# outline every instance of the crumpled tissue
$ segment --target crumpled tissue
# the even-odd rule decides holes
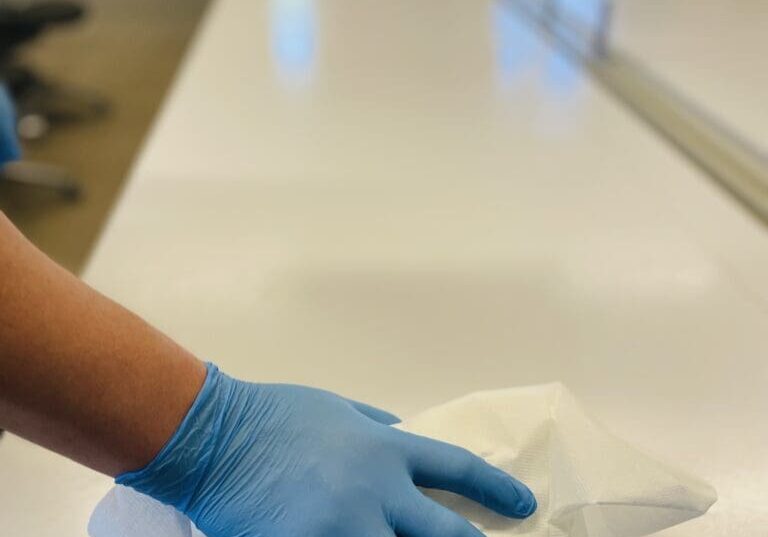
[[[520,479],[534,491],[539,505],[537,512],[527,520],[507,519],[455,494],[430,490],[425,493],[466,517],[489,537],[520,535],[531,537],[636,537],[648,534],[702,515],[716,500],[715,489],[699,479],[650,457],[613,435],[587,416],[573,396],[559,383],[474,393],[428,410],[400,424],[404,430],[463,446]],[[125,487],[116,487],[97,505],[88,527],[91,537],[195,537],[200,535],[188,519],[173,509]]]

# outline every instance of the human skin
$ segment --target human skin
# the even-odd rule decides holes
[[[205,364],[136,316],[83,283],[37,250],[0,212],[0,427],[112,477],[183,512],[211,537],[235,535],[369,535],[415,537],[483,537],[467,520],[425,496],[417,487],[438,488],[466,496],[503,515],[526,519],[536,510],[536,500],[525,485],[466,450],[389,427],[398,419],[383,411],[320,390],[300,386],[255,384],[234,379]]]
[[[205,378],[205,365],[169,338],[124,308],[89,287],[47,257],[35,247],[0,212],[0,427],[112,477],[142,467],[152,460],[175,430],[189,409]]]

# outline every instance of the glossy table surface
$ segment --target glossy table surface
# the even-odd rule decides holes
[[[764,0],[709,0],[693,2],[689,0],[616,0],[613,40],[616,45],[631,54],[652,72],[751,144],[768,156],[768,53],[768,3]]]
[[[768,526],[768,431],[765,425],[768,323],[768,235],[745,211],[532,32],[500,3],[451,0],[289,0],[283,1],[219,0],[211,11],[86,272],[86,281],[147,318],[199,355],[218,362],[227,372],[253,380],[295,382],[320,386],[406,415],[472,390],[562,380],[605,424],[628,440],[713,482],[721,499],[706,516],[662,533],[667,537],[753,536]],[[80,536],[91,507],[109,485],[109,481],[11,437],[0,444],[0,503],[7,535]]]

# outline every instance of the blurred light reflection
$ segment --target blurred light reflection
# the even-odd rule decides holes
[[[314,0],[271,0],[270,4],[271,10],[270,24],[271,28],[271,49],[273,60],[281,82],[292,87],[303,86],[310,82],[312,77],[316,54],[316,16]]]
[[[585,76],[580,67],[571,59],[567,57],[558,50],[554,50],[549,53],[546,63],[546,69],[545,80],[546,88],[550,94],[560,98],[575,98],[582,86],[582,82]]]
[[[557,0],[558,9],[565,13],[571,20],[588,31],[596,31],[600,20],[602,7],[606,0]]]
[[[500,0],[491,3],[491,20],[497,76],[501,84],[508,87],[521,78],[525,69],[542,69],[538,79],[543,92],[556,98],[555,102],[566,107],[579,99],[585,84],[585,75],[578,63],[538,35],[510,3],[508,0]],[[560,9],[577,10],[582,17],[591,13],[596,15],[601,2],[597,0],[572,0],[559,2]],[[577,12],[570,12],[570,16],[575,16]]]
[[[491,3],[491,18],[493,33],[495,58],[497,75],[502,84],[508,85],[519,75],[522,68],[526,63],[534,47],[532,41],[533,37],[528,28],[524,27],[518,15],[503,0]]]

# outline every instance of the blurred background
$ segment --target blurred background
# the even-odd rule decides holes
[[[3,76],[12,87],[19,114],[18,130],[23,142],[25,169],[12,171],[38,185],[0,179],[0,208],[44,251],[72,271],[80,271],[147,132],[205,8],[208,0],[103,0],[68,2],[0,0],[0,39]]]
[[[0,174],[0,206],[35,243],[67,268],[78,272],[83,266],[167,90],[205,8],[208,0],[110,0],[70,2],[0,0],[0,26],[2,34],[2,76],[13,90],[19,114],[18,129],[24,148],[24,163]],[[762,169],[768,145],[768,108],[765,104],[768,84],[768,3],[763,0],[615,0],[511,0],[498,2],[494,24],[501,29],[500,45],[514,62],[516,25],[522,23],[539,28],[573,60],[574,53],[579,57],[571,67],[588,71],[623,103],[706,171],[761,218],[766,218],[764,174]],[[705,137],[716,138],[704,148],[694,147],[702,125],[672,125],[691,110],[707,120]],[[270,2],[297,13],[307,9],[308,2],[287,0]],[[711,143],[729,153],[716,163],[702,162],[700,153],[718,152]],[[301,46],[300,26],[285,41],[289,55]],[[748,177],[724,177],[740,166],[749,168]],[[743,150],[750,152],[743,165]],[[736,158],[739,164],[723,161]]]

